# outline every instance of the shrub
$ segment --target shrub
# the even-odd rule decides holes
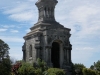
[[[37,61],[37,62],[36,66],[32,65],[36,68],[39,68],[43,71],[47,70],[48,68],[47,64],[42,60],[38,58]]]
[[[47,70],[48,68],[46,65],[46,63],[40,59],[38,59],[36,64],[35,62],[33,65],[29,63],[24,62],[23,61],[21,66],[18,70],[18,75],[43,75],[43,72]]]
[[[45,71],[44,75],[65,75],[65,73],[62,69],[54,68],[50,68],[46,71]]]
[[[23,61],[22,65],[18,70],[18,74],[21,75],[35,75],[35,70],[31,64],[29,63],[24,63]]]
[[[35,75],[43,75],[43,72],[41,68],[37,68],[36,70],[35,68]]]
[[[96,74],[95,70],[87,69],[88,68],[83,68],[82,73],[83,71],[83,75],[96,75]]]
[[[100,71],[96,71],[96,75],[100,75]]]
[[[45,72],[48,68],[45,62],[42,60],[38,58],[37,61],[37,63],[34,63],[33,66],[35,69],[35,75],[44,75],[44,70]]]
[[[20,64],[22,65],[17,69],[19,70],[16,70],[17,74],[18,75],[65,75],[65,73],[62,69],[54,68],[48,68],[45,62],[40,59],[38,59],[36,64],[35,62],[33,65],[29,63],[24,62]]]

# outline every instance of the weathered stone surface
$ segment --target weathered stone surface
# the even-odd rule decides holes
[[[71,35],[70,32],[71,29],[67,28],[66,28],[62,25],[55,21],[54,14],[54,10],[56,3],[57,5],[57,0],[46,0],[48,1],[42,0],[38,0],[38,2],[36,4],[38,8],[39,12],[39,17],[38,21],[34,26],[30,28],[31,30],[30,32],[25,35],[27,36],[24,36],[25,42],[23,46],[23,60],[27,61],[25,62],[31,62],[29,63],[36,62],[37,58],[39,58],[43,60],[47,63],[48,66],[60,68],[67,69],[71,67],[70,65],[71,63],[71,53],[72,45],[70,43],[69,39]],[[29,47],[30,47],[31,44],[32,48],[32,55],[30,58],[30,51],[31,51]]]

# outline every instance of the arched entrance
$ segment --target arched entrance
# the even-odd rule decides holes
[[[52,43],[51,54],[51,60],[53,64],[53,67],[58,68],[60,68],[60,46],[58,42],[54,42]]]

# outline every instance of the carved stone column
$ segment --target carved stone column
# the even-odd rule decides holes
[[[70,52],[67,48],[67,62],[69,65],[70,59],[70,53],[69,55]]]
[[[25,46],[26,48],[25,42],[23,46],[22,45],[23,56],[23,60],[26,61],[26,50]]]
[[[46,50],[46,61],[49,66],[52,67],[51,58],[51,46],[45,46]]]
[[[70,64],[71,62],[71,55],[72,45],[70,43],[69,45],[64,47],[64,62],[66,62],[66,64]]]
[[[26,50],[23,50],[23,60],[26,61]]]
[[[65,47],[64,50],[64,61],[67,60],[67,51]]]
[[[70,43],[68,48],[69,52],[69,63],[71,63],[71,55],[72,45]]]
[[[37,48],[37,58],[40,58],[40,50],[41,49]]]
[[[64,62],[68,63],[69,55],[68,47],[66,45],[64,48]]]
[[[41,46],[39,45],[35,45],[36,53],[36,60],[38,58],[42,59],[41,50]]]
[[[69,53],[68,46],[65,46],[63,50],[64,50],[64,57],[63,68],[66,69],[68,67],[70,59],[69,57]]]

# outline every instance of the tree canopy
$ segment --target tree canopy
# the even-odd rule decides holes
[[[10,75],[11,71],[11,62],[9,56],[9,49],[10,49],[7,43],[6,43],[2,40],[0,38],[0,75]]]
[[[75,63],[74,65],[75,69],[81,69],[86,68],[83,64]]]
[[[0,38],[0,60],[1,62],[4,58],[8,58],[9,56],[9,49],[10,49],[7,43],[6,43],[2,40]]]
[[[96,61],[98,62],[94,62],[94,64],[90,66],[90,70],[91,69],[95,70],[100,71],[100,60]]]

